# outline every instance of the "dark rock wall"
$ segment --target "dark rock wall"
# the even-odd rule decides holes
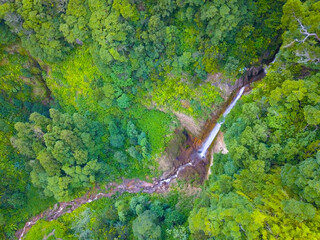
[[[259,80],[265,76],[265,72],[261,64],[260,66],[256,67],[255,66],[248,69],[242,77],[236,80],[236,82],[233,87],[233,90],[235,90],[239,88],[250,84],[251,83]]]

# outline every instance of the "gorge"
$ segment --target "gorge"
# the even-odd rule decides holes
[[[76,209],[82,205],[105,197],[109,198],[118,193],[128,192],[129,193],[136,193],[141,192],[150,194],[156,192],[160,193],[168,190],[171,182],[179,177],[179,174],[184,171],[188,167],[192,167],[202,161],[206,158],[207,152],[219,131],[222,124],[223,124],[224,120],[217,122],[210,132],[208,137],[204,140],[202,146],[197,150],[192,152],[189,156],[188,162],[179,166],[172,174],[165,178],[157,180],[152,183],[145,182],[138,179],[123,179],[122,184],[112,183],[109,184],[104,191],[96,193],[92,195],[87,194],[84,196],[73,200],[69,202],[63,202],[56,204],[53,208],[39,214],[26,223],[23,229],[19,229],[16,233],[17,238],[21,240],[32,226],[36,224],[38,220],[44,218],[49,221],[54,220],[66,213],[69,213]],[[221,116],[224,119],[236,104],[244,92],[246,86],[242,86],[237,92],[235,97],[229,102],[231,102],[226,108]],[[247,82],[248,84],[261,79],[261,74],[259,71],[258,77],[252,75]]]

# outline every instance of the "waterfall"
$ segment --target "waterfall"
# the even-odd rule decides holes
[[[223,119],[222,121],[217,123],[210,133],[206,140],[198,151],[199,156],[203,159],[206,155],[208,149],[218,133],[222,124],[224,123],[224,118],[226,117],[236,104],[236,103],[240,98],[242,95],[244,91],[245,87],[242,87],[239,91],[237,95],[230,105],[227,108],[224,112],[223,115]]]

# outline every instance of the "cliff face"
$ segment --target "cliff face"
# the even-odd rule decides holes
[[[260,66],[256,67],[255,66],[248,69],[247,70],[243,77],[240,78],[236,80],[236,82],[233,86],[232,90],[235,90],[251,83],[259,80],[265,76],[265,72],[261,64]]]

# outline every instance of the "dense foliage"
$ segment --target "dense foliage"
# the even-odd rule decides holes
[[[114,199],[101,199],[91,204],[84,205],[70,214],[67,214],[57,220],[49,222],[42,220],[31,229],[26,238],[31,240],[51,236],[55,238],[60,238],[73,240],[74,239],[151,239],[161,239],[184,240],[188,239],[189,233],[187,226],[187,215],[191,208],[190,199],[185,196],[178,196],[176,192],[164,198],[157,195],[150,197],[142,194],[132,195],[126,194]]]
[[[161,1],[156,4],[152,1],[101,1],[81,1],[77,0],[63,1],[29,1],[5,1],[1,6],[1,15],[12,30],[20,36],[24,47],[28,49],[34,56],[52,62],[64,59],[68,53],[78,45],[90,43],[94,57],[104,69],[103,71],[116,75],[124,69],[123,76],[117,78],[126,81],[130,78],[146,80],[153,73],[159,73],[169,67],[174,73],[188,72],[201,78],[205,77],[205,72],[211,72],[221,64],[229,73],[254,63],[266,51],[274,51],[277,46],[279,26],[283,1],[276,1],[271,9],[266,1],[199,1],[195,0],[185,1]],[[242,59],[243,54],[248,57]]]
[[[14,134],[14,124],[19,121],[26,121],[30,113],[34,111],[40,112],[45,115],[48,114],[48,105],[47,90],[44,85],[40,80],[40,75],[41,71],[36,66],[33,60],[29,58],[24,50],[15,51],[21,47],[13,45],[11,48],[6,48],[5,45],[10,45],[17,41],[16,36],[10,32],[8,27],[1,20],[0,25],[0,108],[0,173],[1,177],[0,186],[0,226],[1,238],[5,238],[3,234],[6,232],[8,237],[13,237],[12,235],[17,228],[17,224],[22,221],[26,221],[30,217],[39,211],[44,210],[53,200],[49,198],[45,199],[39,199],[40,192],[35,189],[30,183],[28,173],[25,169],[25,158],[17,153],[11,144],[10,139]],[[35,203],[36,199],[39,203]]]
[[[319,1],[308,1],[304,3],[289,0],[284,6],[284,14],[282,18],[283,26],[289,27],[283,36],[284,43],[276,60],[261,83],[257,83],[251,94],[242,98],[242,102],[228,115],[222,130],[225,131],[225,139],[229,153],[225,155],[221,154],[215,155],[212,170],[212,175],[202,196],[197,202],[189,217],[189,226],[194,239],[207,239],[212,237],[216,239],[319,239],[320,220],[319,215],[319,182],[318,178],[319,154],[320,93],[319,89],[320,79],[317,62],[312,56],[319,56],[319,37],[318,21],[309,21],[319,17]],[[315,34],[308,36],[305,31]],[[303,58],[302,53],[306,55],[309,59]]]
[[[263,0],[251,1],[176,1],[172,0],[154,1],[105,0],[93,1],[65,0],[37,1],[29,0],[27,1],[5,1],[0,7],[0,16],[11,31],[19,35],[23,47],[35,57],[52,67],[52,71],[48,71],[48,86],[55,94],[57,99],[66,101],[61,103],[96,112],[114,111],[114,106],[125,109],[136,101],[147,104],[134,96],[148,94],[157,105],[175,110],[184,111],[198,118],[208,117],[210,108],[219,94],[218,89],[205,85],[201,87],[197,86],[206,78],[208,73],[213,74],[218,70],[224,72],[226,76],[238,76],[248,67],[271,58],[279,46],[281,29],[279,26],[284,0],[275,1],[272,8]],[[168,91],[179,92],[173,99]],[[168,84],[176,81],[181,83],[176,86]]]
[[[47,118],[35,112],[31,114],[29,119],[30,123],[25,123],[19,122],[14,125],[18,135],[12,139],[13,144],[18,150],[22,154],[28,157],[32,170],[30,174],[32,183],[36,186],[43,188],[46,196],[53,196],[58,200],[67,199],[72,192],[78,188],[83,187],[88,187],[95,182],[95,177],[98,173],[102,174],[103,165],[98,161],[101,157],[103,146],[101,139],[103,134],[101,127],[96,123],[89,121],[79,114],[70,115],[61,113],[54,109],[50,109],[50,118]]]
[[[175,115],[189,117],[198,122],[208,119],[212,113],[221,107],[236,79],[244,74],[249,67],[268,64],[277,52],[276,59],[267,69],[267,76],[255,85],[251,93],[244,96],[227,117],[222,129],[228,150],[227,154],[215,154],[210,178],[205,183],[200,196],[173,191],[163,195],[130,194],[116,195],[86,204],[74,211],[52,221],[41,220],[30,230],[24,239],[270,239],[320,239],[319,195],[320,139],[320,76],[319,72],[320,52],[320,2],[316,0],[231,0],[20,0],[0,0],[0,176],[0,239],[15,239],[14,233],[28,220],[59,201],[67,201],[102,188],[111,181],[122,181],[121,178],[138,178],[150,181],[163,174],[157,170],[165,155],[178,159],[169,152],[171,139],[183,131]]]

